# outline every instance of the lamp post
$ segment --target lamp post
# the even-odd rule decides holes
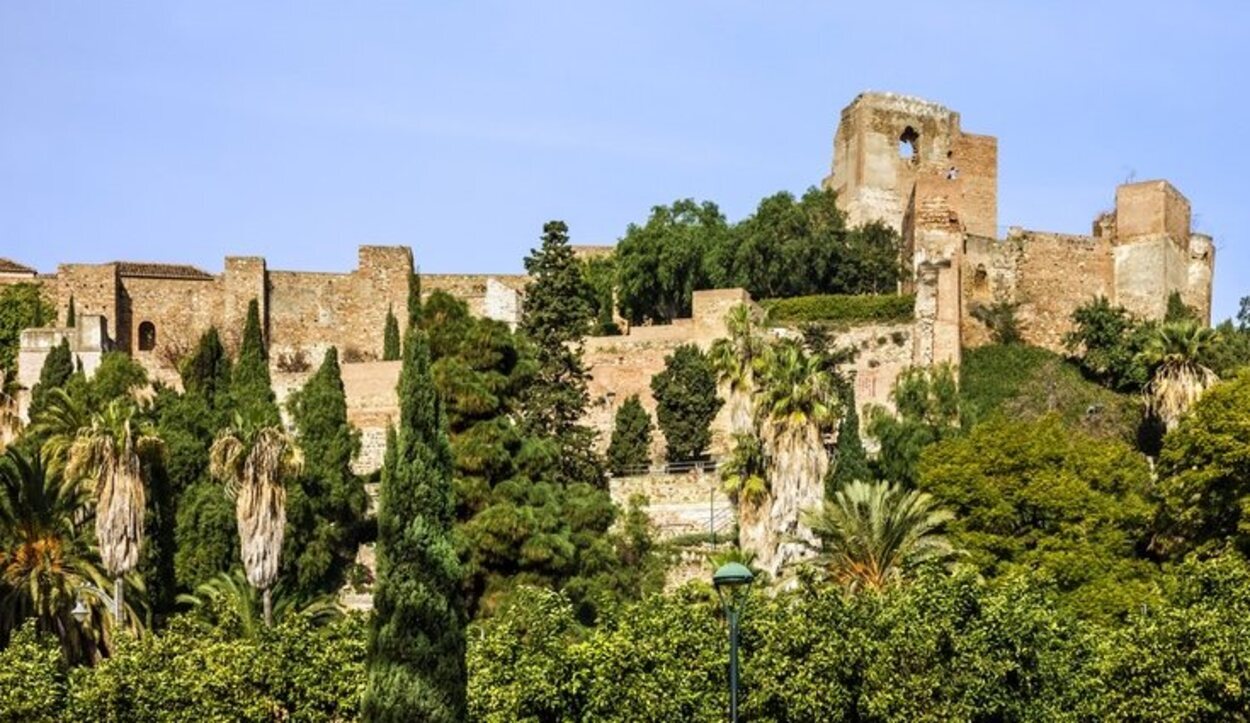
[[[730,667],[729,676],[730,698],[730,723],[738,723],[738,650],[739,618],[747,600],[749,589],[754,577],[748,567],[736,562],[730,562],[720,567],[713,575],[713,583],[726,615],[729,627],[730,647]]]
[[[84,623],[90,615],[90,608],[85,604],[82,594],[84,592],[103,601],[109,614],[120,624],[120,610],[117,597],[111,598],[101,589],[95,585],[88,583],[81,589],[75,604],[70,614],[80,623]]]

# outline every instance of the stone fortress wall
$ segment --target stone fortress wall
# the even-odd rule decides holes
[[[960,349],[988,342],[987,329],[971,315],[976,306],[1004,302],[1019,304],[1017,312],[1027,342],[1059,351],[1074,309],[1100,295],[1144,318],[1162,318],[1170,294],[1176,292],[1209,323],[1215,246],[1209,236],[1192,232],[1189,201],[1165,180],[1124,184],[1116,189],[1114,210],[1096,217],[1090,236],[1010,229],[1003,239],[997,233],[997,142],[993,137],[967,134],[961,128],[959,114],[930,101],[888,93],[863,93],[844,110],[835,138],[833,171],[824,184],[838,193],[839,204],[853,224],[880,221],[900,231],[915,276],[908,286],[917,293],[915,363],[959,362]]]
[[[889,391],[897,375],[908,366],[960,361],[961,349],[989,342],[987,330],[971,313],[980,305],[1015,302],[1026,341],[1060,351],[1073,309],[1101,294],[1146,318],[1160,318],[1174,290],[1209,321],[1214,250],[1212,238],[1192,232],[1189,201],[1165,180],[1126,184],[1116,189],[1114,209],[1095,218],[1090,236],[1011,229],[1000,238],[997,223],[997,140],[963,132],[959,114],[930,101],[888,93],[863,93],[844,109],[835,137],[832,173],[825,180],[852,224],[880,221],[899,231],[912,274],[902,290],[917,295],[911,323],[857,326],[840,332],[840,339],[861,352],[846,371],[854,371],[859,404],[889,404]],[[357,467],[368,472],[380,462],[385,425],[394,417],[397,362],[380,362],[385,315],[390,307],[402,320],[414,261],[409,247],[361,246],[357,268],[344,274],[270,270],[260,257],[228,257],[219,276],[187,266],[125,262],[61,265],[54,276],[0,258],[0,284],[29,281],[42,285],[62,316],[72,295],[82,329],[31,329],[24,333],[19,375],[24,386],[37,379],[44,354],[65,335],[74,340],[75,351],[88,362],[110,347],[132,354],[157,379],[176,384],[172,360],[189,351],[202,331],[215,324],[230,349],[236,348],[250,299],[258,299],[280,399],[300,385],[331,343],[341,350],[351,422],[362,429],[364,448]],[[740,288],[695,292],[692,316],[666,325],[633,327],[623,336],[589,338],[585,345],[591,403],[587,418],[606,448],[617,408],[634,393],[653,414],[650,380],[677,346],[692,342],[705,349],[725,333],[724,314],[736,304],[752,302]],[[423,296],[441,289],[465,301],[473,313],[516,325],[527,277],[521,275],[420,275]],[[713,455],[727,450],[727,412],[714,423]],[[604,247],[578,247],[579,257],[607,253]],[[663,437],[657,433],[653,454],[662,457]]]

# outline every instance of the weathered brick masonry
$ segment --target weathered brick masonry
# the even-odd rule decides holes
[[[1095,218],[1090,236],[1011,229],[1000,234],[997,216],[997,142],[994,137],[963,132],[959,113],[924,99],[886,93],[863,93],[843,109],[835,137],[832,173],[825,180],[853,225],[879,220],[902,233],[904,259],[914,272],[902,289],[916,293],[915,318],[908,324],[852,327],[841,339],[861,350],[853,368],[860,404],[886,403],[893,380],[908,365],[959,362],[962,349],[988,342],[987,329],[972,316],[978,305],[1015,302],[1026,341],[1060,351],[1073,309],[1100,295],[1146,318],[1160,318],[1173,291],[1209,321],[1214,250],[1212,238],[1192,232],[1189,201],[1165,180],[1126,184],[1116,189],[1114,209]],[[258,300],[280,397],[298,386],[329,344],[341,350],[351,421],[362,429],[365,448],[357,468],[373,469],[380,460],[385,425],[394,416],[397,364],[380,362],[387,308],[403,317],[414,258],[408,247],[362,246],[356,270],[341,274],[270,270],[260,257],[228,257],[219,276],[181,265],[124,262],[61,265],[55,275],[41,275],[17,262],[0,259],[0,283],[41,283],[63,319],[72,295],[83,329],[30,330],[24,334],[18,374],[24,384],[36,378],[47,349],[66,336],[89,366],[109,345],[134,355],[156,379],[177,383],[173,364],[210,325],[218,328],[230,348],[236,348],[249,301]],[[653,411],[649,381],[676,347],[687,342],[706,348],[724,333],[724,314],[734,305],[751,301],[741,289],[697,291],[691,317],[665,326],[635,327],[622,336],[587,339],[586,362],[591,373],[589,421],[606,446],[616,408],[634,393]],[[467,302],[472,313],[516,324],[527,278],[519,275],[421,275],[423,295],[442,289]],[[714,424],[713,453],[726,448],[727,414]],[[608,253],[604,247],[578,247],[580,257]],[[662,453],[662,439],[657,435],[654,453]]]

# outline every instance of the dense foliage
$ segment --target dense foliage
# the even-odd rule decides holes
[[[70,349],[68,338],[63,338],[60,343],[53,347],[46,356],[40,372],[39,382],[32,387],[29,414],[32,419],[40,416],[47,406],[49,393],[53,390],[65,387],[75,372],[74,357]]]
[[[359,448],[358,433],[348,424],[346,399],[336,349],[331,346],[317,371],[288,401],[304,463],[302,471],[294,482],[288,485],[287,524],[283,554],[284,576],[295,591],[307,596],[338,588],[355,556],[366,505],[363,483],[351,470],[351,462]]]
[[[1145,547],[1152,510],[1147,498],[1151,474],[1145,458],[1120,440],[1095,438],[1064,426],[1057,416],[1048,416],[1032,422],[1002,420],[979,425],[969,435],[936,444],[923,452],[917,483],[956,514],[949,526],[950,539],[984,574],[1000,576],[1024,569],[1053,580],[1076,608],[1087,614],[1122,614],[1148,597],[1153,564],[1142,560],[1137,553]]]
[[[868,480],[872,478],[870,461],[860,433],[859,407],[856,401],[853,381],[847,380],[842,383],[840,396],[844,412],[838,426],[836,443],[832,456],[829,472],[825,481],[825,497],[831,497],[839,489],[851,482]]]
[[[359,716],[365,665],[365,623],[361,617],[349,617],[316,629],[306,617],[294,616],[256,638],[238,638],[183,617],[166,632],[137,639],[125,639],[109,659],[92,668],[65,669],[54,648],[25,628],[0,655],[0,719],[30,721],[108,721],[271,720],[336,721],[355,719]]]
[[[383,471],[378,516],[377,575],[369,639],[369,679],[362,710],[368,720],[460,721],[464,719],[466,678],[464,656],[466,611],[461,587],[463,572],[451,538],[454,510],[451,451],[446,434],[446,420],[430,369],[429,346],[424,330],[410,326],[405,335],[402,368],[397,392],[400,400],[399,425],[390,432]]]
[[[566,485],[578,482],[599,483],[602,478],[602,467],[593,450],[593,431],[580,422],[588,402],[587,375],[582,359],[582,342],[591,325],[592,306],[587,300],[593,292],[577,263],[568,239],[567,226],[561,221],[549,221],[544,226],[542,245],[525,258],[525,268],[532,278],[525,295],[519,329],[531,344],[535,362],[534,374],[523,395],[521,414],[525,433],[549,439],[558,447],[553,472],[558,482]]]
[[[1058,414],[1066,425],[1097,436],[1113,437],[1130,442],[1136,440],[1143,424],[1143,410],[1139,398],[1114,392],[1085,377],[1079,368],[1053,352],[1041,348],[1016,344],[1012,345],[991,345],[965,350],[959,372],[959,406],[966,427],[998,415],[1011,420],[1034,420],[1049,414]]]
[[[258,302],[253,298],[249,303],[238,356],[231,373],[231,397],[235,414],[251,426],[260,427],[276,425],[280,422],[279,412],[272,389],[267,352],[260,324]]]
[[[45,299],[43,289],[40,285],[29,283],[18,283],[0,287],[0,372],[10,379],[15,375],[17,354],[20,343],[20,334],[23,329],[41,327],[55,321],[55,308]]]
[[[705,270],[705,258],[711,250],[723,244],[730,234],[730,227],[716,205],[708,202],[700,204],[687,199],[674,202],[671,206],[655,206],[644,225],[630,224],[616,248],[618,297],[617,302],[621,314],[633,324],[646,321],[663,322],[690,316],[692,291],[712,286]]]
[[[810,188],[799,200],[785,191],[763,199],[754,214],[736,224],[730,224],[714,203],[684,199],[667,206],[655,206],[645,224],[630,224],[616,249],[618,301],[621,314],[632,323],[663,322],[690,315],[692,291],[709,288],[743,287],[756,299],[824,294],[893,294],[901,277],[898,234],[879,223],[847,230],[843,214],[835,207],[833,191]],[[894,307],[887,307],[875,313],[889,314]],[[830,307],[825,314],[841,311]]]
[[[1250,556],[1250,371],[1242,371],[1237,377],[1215,387],[1196,404],[1190,416],[1182,420],[1178,428],[1166,436],[1158,464],[1158,493],[1162,501],[1159,514],[1159,536],[1155,543],[1160,551],[1173,557],[1192,552],[1208,555],[1229,547]]]
[[[959,395],[954,373],[948,364],[929,369],[914,367],[901,372],[890,394],[895,407],[893,411],[881,406],[873,406],[867,410],[868,432],[879,441],[880,451],[873,463],[878,478],[915,486],[920,455],[927,446],[960,434]]]
[[[935,568],[918,576],[914,584],[849,597],[837,587],[804,585],[796,591],[753,598],[743,619],[743,718],[774,721],[1122,720],[1156,721],[1232,719],[1250,703],[1250,617],[1250,571],[1240,559],[1186,564],[1164,580],[1162,599],[1119,620],[1085,621],[1058,605],[1054,586],[1017,576],[985,584],[970,569],[948,576]],[[470,719],[484,721],[724,721],[727,648],[717,602],[710,592],[689,589],[672,597],[650,599],[592,630],[579,629],[562,598],[537,591],[502,615],[480,624],[470,649]]]
[[[708,356],[693,344],[683,344],[665,359],[665,369],[651,377],[651,388],[657,407],[657,420],[666,440],[666,456],[669,461],[683,461],[701,457],[711,442],[711,424],[722,404],[717,394],[716,373]]]
[[[593,323],[591,334],[595,336],[619,335],[621,331],[615,320],[617,263],[615,253],[605,253],[591,256],[580,261],[580,268],[590,294],[588,300],[592,309]]]
[[[1234,555],[1183,565],[1160,581],[1161,598],[1119,620],[1084,621],[1057,605],[1054,587],[1017,577],[984,583],[968,570],[949,576],[936,570],[918,575],[914,584],[851,597],[836,588],[806,584],[790,592],[753,597],[744,616],[742,697],[745,719],[777,721],[1118,720],[1235,720],[1250,704],[1250,569]],[[296,616],[255,638],[236,638],[183,621],[162,633],[125,644],[101,666],[66,671],[50,642],[23,631],[0,655],[0,718],[8,720],[341,720],[357,718],[365,679],[364,621],[351,617],[318,629]],[[579,625],[568,601],[559,593],[524,589],[501,615],[476,623],[469,640],[468,720],[495,723],[518,721],[724,721],[727,648],[719,604],[708,588],[692,586],[671,596],[648,598],[590,630]]]

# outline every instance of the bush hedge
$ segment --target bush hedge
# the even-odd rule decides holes
[[[772,323],[795,323],[814,322],[834,324],[906,322],[913,317],[915,297],[909,294],[866,294],[862,295],[817,295],[767,300],[761,302],[768,314],[768,321]]]

